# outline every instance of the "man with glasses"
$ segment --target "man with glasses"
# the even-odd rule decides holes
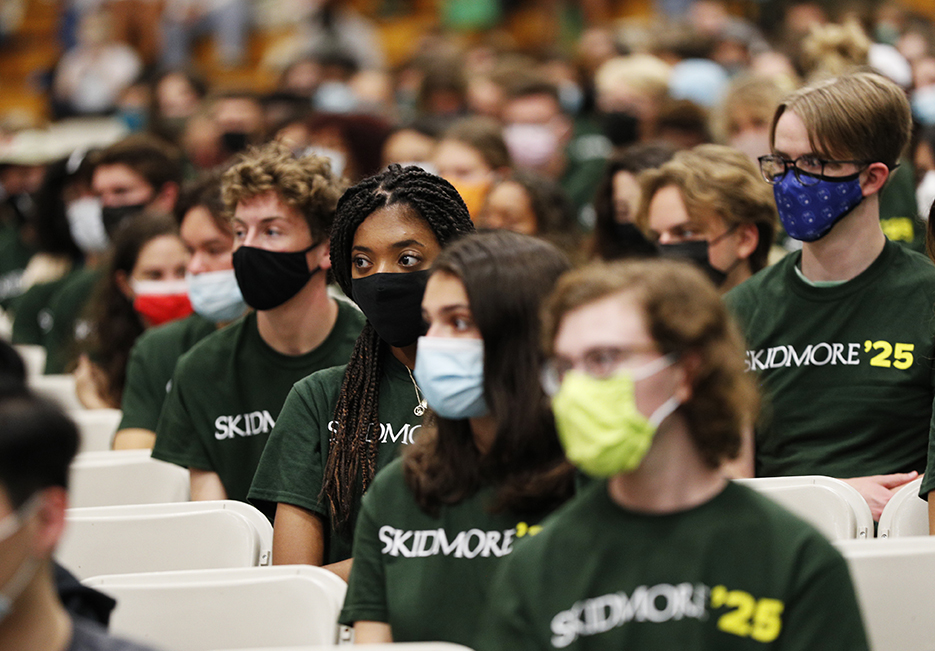
[[[782,225],[790,236],[803,242],[801,250],[731,291],[726,298],[743,326],[748,341],[747,370],[758,374],[767,396],[766,407],[757,428],[755,458],[757,476],[821,474],[845,479],[865,497],[876,520],[893,493],[925,469],[933,393],[933,322],[935,299],[935,269],[926,258],[886,239],[880,225],[880,195],[908,141],[911,125],[910,107],[901,88],[874,73],[860,72],[833,78],[799,90],[778,107],[771,128],[771,155],[759,158],[762,175],[772,186]]]

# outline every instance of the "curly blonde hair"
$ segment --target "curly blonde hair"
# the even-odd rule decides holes
[[[728,227],[749,223],[756,226],[759,236],[757,247],[749,258],[750,269],[754,273],[766,266],[769,250],[774,240],[778,216],[771,187],[763,181],[755,165],[745,154],[727,146],[706,144],[678,152],[672,159],[658,168],[644,171],[639,177],[642,200],[635,221],[642,230],[648,231],[648,210],[652,197],[664,187],[671,186],[678,188],[686,209],[693,221],[703,221],[713,215],[720,217]]]
[[[259,147],[252,147],[239,156],[235,163],[224,173],[222,180],[222,196],[228,214],[232,216],[238,204],[273,191],[283,203],[295,209],[304,217],[315,240],[319,241],[329,236],[337,203],[346,187],[343,181],[333,174],[329,159],[314,155],[296,156],[290,149],[278,143],[269,143]]]

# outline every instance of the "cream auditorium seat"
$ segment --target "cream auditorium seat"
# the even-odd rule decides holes
[[[854,538],[872,538],[874,529],[872,515],[868,505],[858,491],[842,480],[818,475],[745,479],[734,480],[767,496],[814,526],[831,541]]]
[[[79,452],[106,451],[111,449],[114,437],[122,417],[122,412],[118,409],[82,409],[70,411],[68,415],[74,420],[79,429],[80,437]]]
[[[70,473],[69,506],[73,507],[110,506],[133,504],[147,504],[189,501],[189,474],[187,470],[176,465],[151,458],[149,450],[121,450],[117,451],[85,452],[77,455],[71,466]]]
[[[902,538],[838,541],[834,543],[847,561],[860,605],[871,648],[875,651],[927,651],[935,649],[935,619],[933,615],[932,588],[935,583],[935,537],[907,537]]]
[[[139,641],[154,647],[176,651],[209,651],[215,649],[234,649],[312,645],[334,646],[338,638],[338,618],[346,589],[344,581],[326,569],[307,565],[283,565],[279,566],[115,575],[86,579],[83,583],[113,597],[118,603],[110,618],[110,633]]]
[[[70,374],[62,374],[58,375],[45,375],[31,376],[27,378],[27,384],[37,394],[55,402],[63,409],[67,411],[81,410],[85,408],[78,398],[76,390],[76,381],[74,376]]]
[[[885,507],[881,515],[877,534],[877,538],[887,538],[913,536],[928,536],[929,532],[928,502],[919,497],[919,492],[923,477],[919,477],[898,490]]]
[[[66,531],[56,551],[56,559],[80,579],[101,575],[195,569],[261,566],[271,563],[273,529],[267,518],[253,506],[233,500],[221,500],[81,508],[70,508],[66,513]]]

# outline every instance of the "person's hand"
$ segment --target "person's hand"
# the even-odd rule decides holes
[[[878,521],[885,506],[895,493],[904,485],[916,479],[920,475],[915,471],[908,473],[899,473],[842,479],[856,489],[869,505],[874,521]]]

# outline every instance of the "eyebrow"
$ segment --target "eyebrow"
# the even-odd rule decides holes
[[[425,244],[418,240],[412,239],[407,239],[391,244],[388,248],[398,249],[407,247],[408,246],[416,246],[421,248],[425,248]],[[352,250],[372,253],[373,251],[371,248],[360,245],[353,245]]]

